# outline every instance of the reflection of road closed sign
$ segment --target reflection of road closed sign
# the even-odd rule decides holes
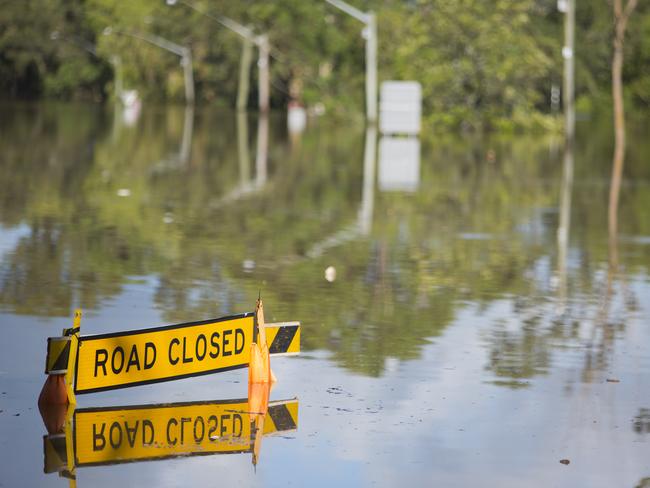
[[[170,380],[234,369],[248,366],[254,330],[254,314],[247,313],[241,315],[199,322],[195,322],[126,332],[81,337],[78,352],[75,393],[85,393]]]
[[[197,453],[227,453],[244,452],[250,450],[251,420],[246,399],[229,403],[201,403],[141,408],[82,410],[76,412],[74,422],[75,462],[77,466],[161,458]]]
[[[298,399],[269,402],[263,413],[251,411],[248,399],[231,400],[177,403],[173,404],[81,409],[74,412],[73,421],[63,433],[44,436],[45,472],[53,472],[67,469],[71,472],[76,467],[161,459],[179,456],[252,452],[256,436],[292,431],[298,428]],[[262,432],[256,431],[255,420],[262,414],[267,418]]]

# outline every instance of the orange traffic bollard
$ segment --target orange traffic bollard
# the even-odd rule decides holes
[[[68,393],[65,381],[65,374],[49,374],[42,388],[38,401],[39,408],[42,408],[47,405],[67,405],[69,402],[68,397]]]
[[[258,298],[256,306],[257,332],[257,342],[251,343],[251,350],[249,368],[249,384],[258,383],[272,383],[278,380],[271,370],[270,363],[269,348],[266,339],[264,315],[262,300]]]
[[[48,347],[46,361],[45,372],[48,376],[44,384],[38,399],[39,408],[49,405],[62,405],[75,404],[76,400],[74,392],[74,372],[77,356],[81,315],[81,309],[76,309],[74,316],[73,328],[63,329],[62,336],[48,338]]]

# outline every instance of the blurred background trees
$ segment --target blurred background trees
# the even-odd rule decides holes
[[[424,116],[433,127],[474,129],[547,128],[554,125],[551,86],[561,86],[562,15],[557,11],[557,0],[411,0],[357,0],[354,5],[364,10],[376,10],[379,22],[380,79],[416,79],[424,85]],[[141,0],[130,2],[115,0],[0,0],[0,97],[14,99],[42,98],[104,100],[112,97],[114,78],[111,56],[121,56],[125,87],[137,89],[146,100],[183,101],[183,76],[178,57],[137,40],[118,35],[103,35],[106,27],[156,34],[192,48],[198,102],[234,108],[242,46],[241,38],[180,2],[171,7],[163,0]],[[319,0],[187,0],[202,10],[214,15],[225,15],[261,33],[269,33],[272,48],[272,107],[283,107],[293,98],[310,107],[321,104],[330,112],[341,113],[364,110],[364,43],[359,23]],[[608,2],[577,2],[576,25],[576,95],[579,112],[611,110],[610,70],[613,23]],[[631,112],[647,110],[650,104],[650,6],[642,1],[628,26],[623,74],[626,100]],[[255,104],[257,71],[253,70],[250,98]]]

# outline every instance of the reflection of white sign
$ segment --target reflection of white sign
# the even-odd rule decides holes
[[[378,186],[381,191],[400,191],[413,192],[418,189],[420,177],[420,141],[416,138],[404,138],[382,137],[379,143],[379,159]]]
[[[382,83],[380,97],[380,130],[382,134],[404,134],[413,135],[420,133],[421,105],[421,86],[418,82],[412,81],[387,81]]]

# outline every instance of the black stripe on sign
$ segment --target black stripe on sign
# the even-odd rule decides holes
[[[299,326],[290,326],[280,327],[278,332],[269,348],[269,352],[270,354],[287,352],[290,345],[297,332]]]
[[[71,341],[67,341],[67,342],[58,358],[56,360],[51,369],[51,371],[67,370],[68,366],[68,362],[70,351],[70,345]]]
[[[268,412],[272,419],[275,425],[277,431],[284,431],[296,429],[296,424],[289,411],[285,404],[279,405],[273,405],[268,408]]]

